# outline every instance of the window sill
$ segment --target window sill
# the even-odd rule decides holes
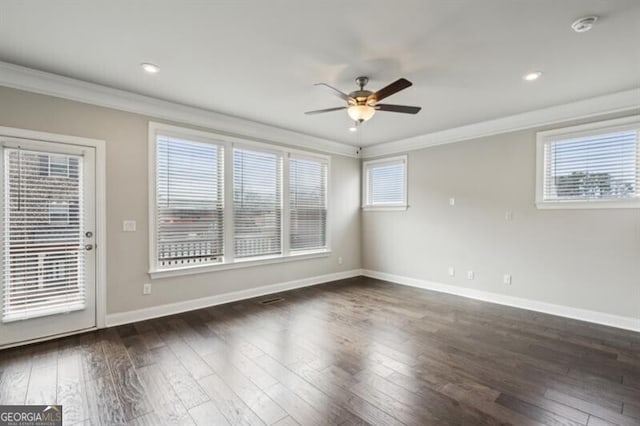
[[[267,256],[258,258],[238,259],[231,263],[226,263],[199,265],[161,270],[151,270],[148,272],[151,278],[154,279],[174,277],[220,271],[225,270],[245,268],[270,264],[282,263],[286,262],[327,257],[331,255],[329,248],[324,250],[308,251],[297,253],[293,253],[287,256]]]
[[[548,209],[617,209],[640,208],[640,200],[613,201],[592,200],[588,201],[552,201],[536,202],[536,207],[543,210]]]
[[[404,211],[408,209],[408,205],[394,205],[392,206],[363,206],[362,209],[364,211]]]

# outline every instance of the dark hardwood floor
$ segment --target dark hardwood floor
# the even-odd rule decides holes
[[[282,293],[285,300],[266,306],[250,300],[23,347],[0,351],[0,404],[58,403],[64,406],[65,425],[79,424],[190,425],[323,425],[327,424],[486,425],[640,425],[640,334],[382,282],[366,278],[358,278]]]

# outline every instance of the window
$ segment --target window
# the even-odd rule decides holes
[[[282,148],[275,146],[156,123],[149,124],[150,169],[150,275],[154,278],[326,255],[330,254],[327,234],[329,157]]]
[[[70,223],[70,208],[69,203],[61,201],[49,201],[49,224],[60,224],[65,225]]]
[[[277,153],[265,152],[248,149],[237,149],[233,150],[234,232],[234,240],[235,258],[241,258],[282,254],[281,238],[282,230],[282,156]]]
[[[69,171],[69,165],[67,156],[49,156],[49,176],[68,177]]]
[[[407,208],[407,183],[406,170],[407,156],[389,158],[378,160],[363,162],[363,208],[373,210],[403,210]]]
[[[59,159],[59,164],[75,163],[76,172],[80,166],[83,157],[72,155],[60,155],[7,147],[3,147],[4,166],[1,179],[4,186],[3,207],[3,250],[4,256],[3,269],[5,290],[3,296],[2,323],[56,313],[68,312],[85,308],[84,268],[84,256],[80,256],[78,249],[83,242],[83,218],[85,214],[79,208],[84,204],[82,181],[77,172],[75,179],[65,175],[63,179],[42,174],[43,158],[52,165]]]
[[[640,146],[639,141],[640,119],[633,117],[538,133],[537,150],[537,178],[536,201],[538,208],[593,208],[640,207]]]
[[[289,228],[290,250],[308,250],[326,247],[327,241],[326,229],[327,223],[327,185],[328,163],[322,160],[292,157],[289,161]]]
[[[49,177],[78,178],[78,159],[62,155],[39,155],[39,175]]]
[[[156,147],[157,162],[156,173],[156,210],[155,215],[156,231],[156,261],[158,267],[185,266],[219,262],[223,255],[223,208],[224,204],[223,189],[223,147],[215,144],[186,140],[168,136],[158,135]]]

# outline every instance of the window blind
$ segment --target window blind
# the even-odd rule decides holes
[[[640,153],[637,130],[620,132],[583,137],[550,141],[545,144],[544,151],[545,162],[543,188],[543,201],[610,200],[630,199],[640,197]]]
[[[365,168],[366,172],[366,197],[365,205],[371,206],[402,205],[406,204],[405,187],[405,159],[399,159],[386,162],[367,164]]]
[[[82,158],[78,156],[64,156],[25,150],[4,148],[3,246],[3,286],[2,321],[6,322],[85,309],[85,252],[83,248],[83,219]],[[54,157],[75,168],[75,172],[55,175],[49,173],[49,162]]]
[[[290,158],[289,163],[289,218],[290,250],[306,250],[326,247],[327,205],[327,180],[328,164],[324,161]]]
[[[278,254],[282,253],[281,237],[282,219],[282,155],[263,151],[234,148],[233,153],[234,246],[235,258],[243,258]]]
[[[186,140],[161,135],[157,136],[156,216],[156,248],[158,267],[162,268],[219,262],[223,255],[224,216],[223,147],[215,144]]]

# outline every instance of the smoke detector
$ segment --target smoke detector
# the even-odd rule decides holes
[[[575,32],[580,33],[588,31],[593,28],[594,25],[598,19],[598,17],[594,15],[595,16],[589,16],[583,17],[579,19],[572,23],[571,27]]]

